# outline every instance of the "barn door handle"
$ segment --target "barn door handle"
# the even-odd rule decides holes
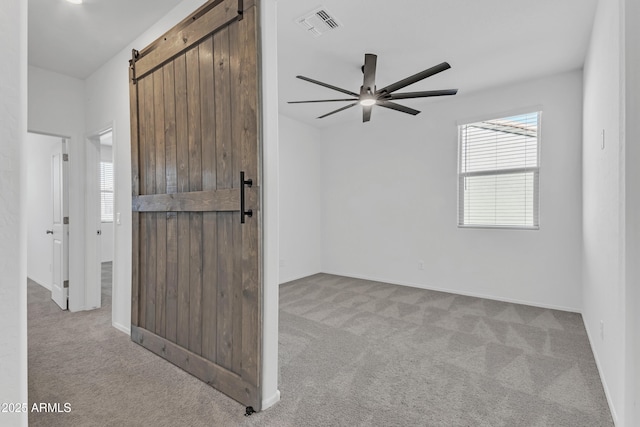
[[[241,223],[245,224],[245,217],[247,216],[252,217],[253,214],[252,209],[245,210],[245,186],[252,187],[253,182],[252,179],[245,179],[245,172],[241,170],[240,175],[241,188],[240,195],[240,205]]]

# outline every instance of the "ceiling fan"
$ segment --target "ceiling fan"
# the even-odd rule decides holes
[[[418,115],[420,111],[398,104],[392,101],[403,99],[453,95],[457,94],[457,89],[436,90],[428,91],[398,93],[394,92],[452,67],[446,62],[442,63],[380,89],[376,89],[375,80],[377,61],[377,54],[365,54],[365,61],[362,69],[364,76],[360,94],[300,75],[295,77],[351,96],[354,98],[301,101],[290,101],[289,104],[304,103],[337,102],[344,102],[355,101],[350,104],[318,117],[320,119],[353,107],[359,104],[363,107],[363,122],[368,122],[371,117],[372,108],[375,105],[413,115]]]

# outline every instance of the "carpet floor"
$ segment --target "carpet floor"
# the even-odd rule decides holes
[[[47,290],[33,282],[28,282],[29,358],[29,402],[71,404],[70,413],[30,413],[29,420],[31,426],[470,426],[613,426],[612,419],[581,317],[577,314],[324,274],[319,274],[280,286],[279,360],[281,401],[268,410],[244,418],[244,407],[167,362],[130,341],[129,337],[111,326],[110,286],[103,287],[103,307],[91,312],[69,313],[58,309]]]

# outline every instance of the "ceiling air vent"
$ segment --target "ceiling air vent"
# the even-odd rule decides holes
[[[342,27],[341,23],[337,20],[323,7],[320,7],[296,19],[296,22],[310,34],[315,37],[319,37],[329,31],[331,31]]]

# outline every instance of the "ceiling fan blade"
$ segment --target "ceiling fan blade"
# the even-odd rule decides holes
[[[325,87],[356,97],[360,96],[356,93],[325,83],[309,78],[304,76],[298,75],[297,78]]]
[[[387,96],[384,99],[394,100],[415,98],[432,97],[440,96],[455,95],[458,90],[456,89],[448,89],[446,90],[420,91],[421,92],[394,93]]]
[[[440,64],[423,71],[380,89],[375,93],[391,93],[429,77],[446,70],[452,67],[446,62]]]
[[[291,101],[287,102],[290,104],[309,103],[334,102],[349,101],[357,101],[357,99],[351,98],[347,99],[339,99],[319,100],[298,101]]]
[[[377,56],[374,54],[365,54],[365,61],[363,71],[364,75],[363,82],[363,89],[362,89],[365,93],[369,92],[373,94],[375,91],[375,79],[377,63]]]
[[[369,105],[371,106],[363,106],[363,123],[366,122],[370,121],[371,117],[371,114],[373,105]]]
[[[420,113],[420,111],[411,108],[395,103],[388,101],[379,100],[376,105],[394,110],[402,112],[413,115],[416,115]]]
[[[339,109],[335,110],[331,112],[318,117],[318,119],[324,118],[331,115],[347,109],[352,107],[358,104],[358,102],[355,102]]]

